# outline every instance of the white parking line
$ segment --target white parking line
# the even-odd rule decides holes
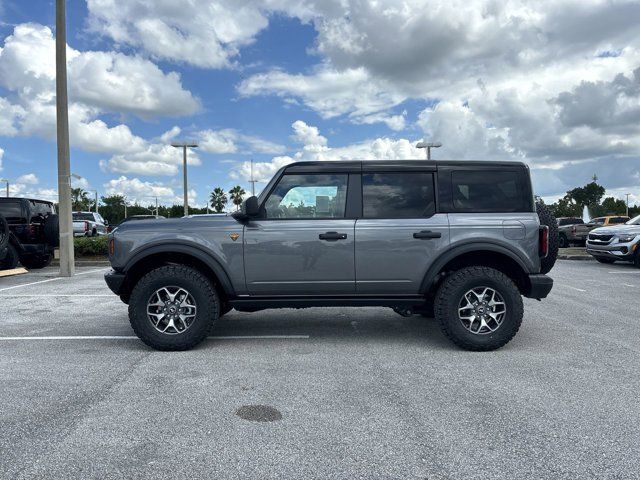
[[[16,285],[9,287],[1,288],[0,291],[5,291],[17,288],[29,286],[44,283],[61,280],[65,279],[74,278],[72,277],[57,277],[53,278],[24,284]],[[107,270],[107,268],[103,268],[101,269],[93,270],[89,271],[76,273],[75,275],[82,275],[100,272]]]
[[[586,292],[586,290],[584,289],[582,289],[568,285],[564,284],[558,284],[558,286],[563,287],[569,288],[580,292]]]
[[[8,294],[6,295],[0,295],[0,298],[4,298],[25,297],[25,298],[36,297],[40,298],[41,297],[108,297],[112,298],[116,300],[120,300],[119,297],[113,294]]]
[[[136,336],[110,336],[105,336],[26,336],[4,337],[0,336],[0,341],[20,341],[43,340],[133,340],[139,338]],[[264,339],[310,339],[309,335],[265,335],[261,336],[257,335],[248,335],[244,336],[213,336],[207,337],[208,339],[221,340],[238,340],[253,339],[257,340]]]
[[[638,270],[634,271],[633,270],[629,271],[609,271],[606,273],[617,274],[640,274],[640,271]]]

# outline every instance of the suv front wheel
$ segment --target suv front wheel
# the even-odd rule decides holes
[[[498,349],[510,341],[520,328],[523,316],[523,303],[519,290],[512,280],[500,271],[488,267],[476,266],[461,269],[449,275],[440,286],[435,299],[435,315],[445,335],[457,345],[467,350],[478,351],[486,351]]]
[[[212,282],[198,270],[182,265],[169,265],[154,269],[142,277],[134,287],[129,300],[129,317],[132,328],[142,341],[153,348],[160,350],[186,350],[192,348],[206,338],[215,320],[219,317],[220,311],[219,297]]]

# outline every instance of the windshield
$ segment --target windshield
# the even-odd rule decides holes
[[[624,223],[627,225],[640,225],[640,215],[639,215]]]

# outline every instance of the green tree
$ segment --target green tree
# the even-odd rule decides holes
[[[71,188],[72,204],[72,209],[75,211],[88,211],[93,203],[88,196],[88,192],[83,190],[82,188]]]
[[[567,194],[576,204],[582,206],[595,207],[599,205],[601,200],[605,193],[605,188],[594,181],[582,187],[577,187],[567,192]]]
[[[115,225],[121,222],[124,218],[125,208],[124,209],[125,201],[125,197],[121,195],[113,195],[109,196],[101,196],[102,205],[100,208],[100,213],[111,225]]]
[[[210,204],[215,213],[221,213],[223,212],[228,201],[228,198],[223,189],[217,186],[212,192],[210,198]]]
[[[229,190],[229,195],[234,205],[236,205],[236,210],[238,210],[243,200],[243,198],[246,193],[244,189],[240,186],[238,185]]]

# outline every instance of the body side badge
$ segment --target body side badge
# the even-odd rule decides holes
[[[229,235],[231,239],[235,242],[239,237],[241,235],[238,233],[232,233]]]

